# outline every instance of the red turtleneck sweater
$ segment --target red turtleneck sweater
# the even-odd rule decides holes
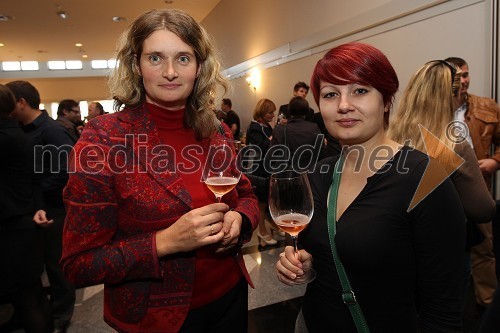
[[[191,308],[196,308],[209,303],[220,297],[233,288],[242,277],[242,273],[236,261],[231,255],[215,254],[215,247],[207,246],[196,251],[195,277],[191,304]],[[146,105],[155,124],[162,144],[170,145],[175,151],[176,164],[184,163],[190,167],[191,163],[186,161],[182,156],[181,151],[186,145],[201,145],[196,139],[193,129],[183,127],[184,109],[173,111],[167,110],[155,105],[147,103]],[[201,168],[192,173],[179,173],[192,199],[192,207],[197,208],[215,202],[215,197],[201,180]],[[204,166],[206,158],[205,152],[199,158]]]

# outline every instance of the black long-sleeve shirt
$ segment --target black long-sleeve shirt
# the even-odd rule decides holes
[[[411,201],[428,163],[428,157],[420,152],[404,147],[377,173],[367,179],[366,185],[337,221],[336,244],[340,258],[345,268],[351,284],[372,333],[417,332],[417,326],[424,332],[460,332],[462,296],[461,285],[465,237],[465,217],[457,192],[448,178],[414,208],[408,212]],[[317,277],[307,288],[302,309],[310,333],[323,332],[356,332],[350,312],[341,299],[341,288],[330,247],[327,226],[327,200],[329,188],[332,181],[333,166],[338,157],[323,160],[318,166],[316,173],[311,176],[311,185],[314,195],[314,215],[309,225],[299,236],[299,245],[312,254]],[[318,172],[326,167],[330,167],[327,173]]]

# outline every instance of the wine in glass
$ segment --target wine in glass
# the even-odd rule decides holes
[[[271,175],[269,189],[269,208],[271,216],[280,229],[289,234],[292,238],[295,252],[298,257],[297,240],[298,234],[305,229],[312,217],[314,210],[314,206],[312,193],[306,172],[301,173],[290,170],[286,170]],[[310,283],[315,277],[317,273],[311,268],[304,271],[304,275],[297,277],[294,281],[295,284]]]
[[[218,202],[220,202],[223,195],[229,192],[235,187],[239,180],[241,175],[241,169],[238,163],[239,157],[236,150],[236,141],[226,138],[218,137],[211,140],[206,162],[203,172],[203,179],[206,185],[214,194]]]

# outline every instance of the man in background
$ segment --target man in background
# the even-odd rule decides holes
[[[309,86],[305,82],[299,81],[294,85],[293,92],[293,97],[299,96],[305,99],[307,95],[309,90]],[[280,105],[278,116],[277,124],[285,124],[288,118],[290,120],[290,116],[288,108],[288,104]],[[309,110],[304,119],[310,122],[314,114],[314,110],[310,107]]]
[[[67,129],[68,132],[76,143],[80,135],[81,129],[79,130],[77,126],[81,126],[82,121],[81,118],[81,113],[79,105],[77,101],[71,99],[67,99],[60,102],[58,108],[57,114],[58,116],[56,120]]]
[[[91,102],[88,106],[88,115],[86,119],[88,121],[98,116],[105,114],[104,108],[103,107],[101,103],[94,101],[95,102]]]
[[[68,181],[68,158],[75,140],[60,123],[49,117],[47,113],[39,110],[40,96],[36,88],[27,81],[13,81],[5,84],[13,92],[16,99],[16,108],[10,115],[21,124],[22,130],[28,135],[35,147],[34,156],[35,184],[41,187],[42,196],[36,206],[45,209],[48,219],[53,219],[53,224],[42,229],[43,239],[43,253],[45,268],[50,285],[50,301],[52,308],[55,332],[66,332],[73,314],[75,299],[75,287],[66,280],[59,264],[62,253],[62,233],[66,214],[63,202],[62,192]],[[34,252],[40,249],[33,249]],[[72,108],[76,109],[73,104]]]
[[[467,63],[463,58],[451,57],[444,60],[458,66],[462,72],[459,108],[455,112],[455,119],[465,122],[469,130],[468,140],[476,154],[479,166],[487,186],[491,192],[493,176],[500,166],[500,110],[497,103],[492,99],[478,96],[468,93],[468,88],[470,84],[469,68]],[[476,302],[480,307],[485,308],[491,303],[497,286],[497,278],[495,270],[495,257],[493,251],[493,243],[492,222],[477,225],[486,238],[480,244],[471,247],[470,252],[471,266]],[[492,146],[494,146],[494,153],[490,154]]]
[[[229,127],[232,133],[235,140],[239,140],[240,138],[240,121],[239,117],[236,112],[232,110],[232,102],[229,98],[225,98],[222,100],[221,107],[221,111],[226,115],[223,119],[224,123]]]

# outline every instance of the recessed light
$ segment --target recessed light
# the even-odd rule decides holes
[[[81,47],[84,45],[81,43],[76,43],[75,46],[77,47]]]
[[[0,14],[0,21],[7,21],[12,20],[15,18],[13,17],[8,15]]]
[[[170,0],[164,0],[164,3],[167,4],[173,4],[174,1]]]
[[[0,47],[3,47],[5,45],[2,43],[0,43]]]
[[[68,14],[64,11],[59,11],[55,13],[62,19],[66,19],[68,18]]]
[[[82,57],[83,58],[88,58],[88,55],[87,54],[83,54]]]
[[[126,18],[118,16],[116,16],[111,19],[115,22],[122,22],[127,20]]]

